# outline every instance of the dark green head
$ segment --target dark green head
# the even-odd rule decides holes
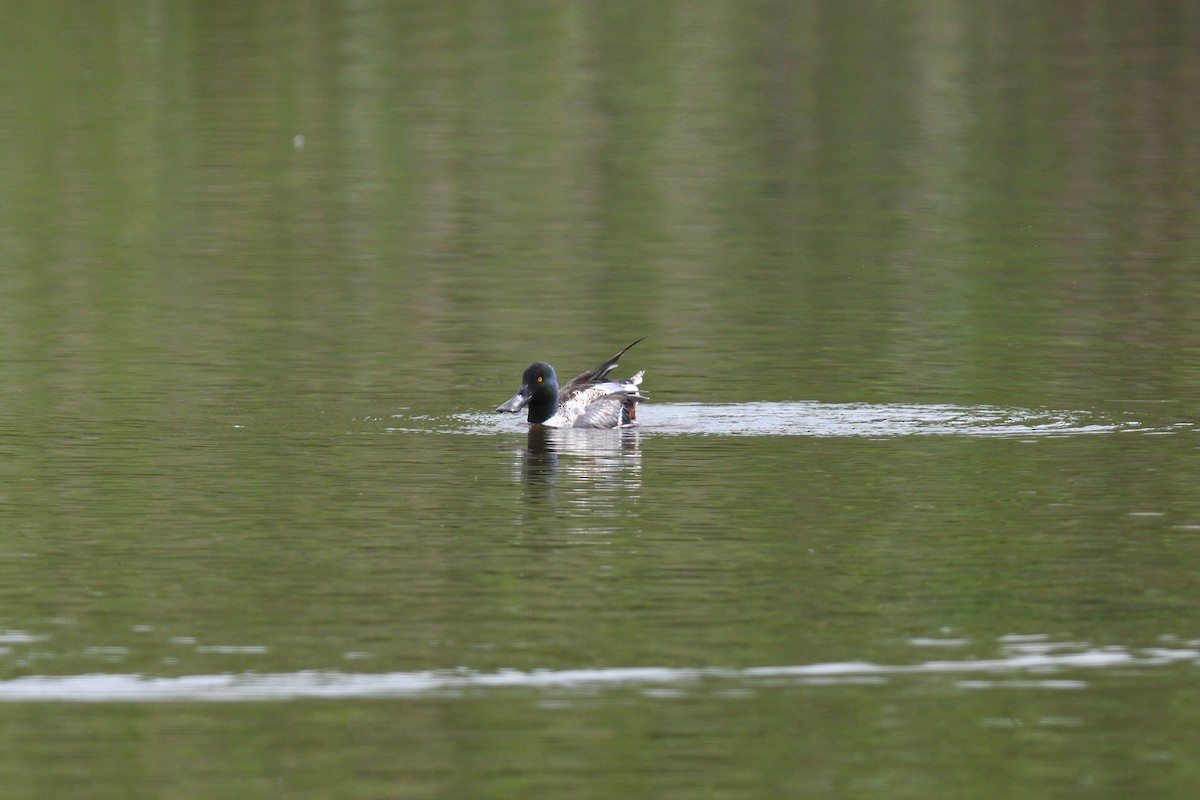
[[[496,411],[517,412],[528,405],[528,423],[541,423],[553,416],[557,410],[558,402],[558,385],[556,375],[550,364],[543,362],[535,362],[525,369],[522,378],[522,383],[515,394],[508,400],[496,407]]]

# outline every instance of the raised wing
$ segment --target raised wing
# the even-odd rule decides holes
[[[617,367],[620,359],[627,351],[647,337],[642,337],[632,343],[612,357],[593,369],[579,375],[560,388],[559,401],[563,403],[582,390],[603,381],[611,370]]]

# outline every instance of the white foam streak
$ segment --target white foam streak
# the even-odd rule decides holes
[[[519,671],[509,670],[483,674],[467,670],[378,673],[354,673],[311,671],[269,674],[221,674],[174,677],[149,677],[133,674],[93,674],[62,676],[30,676],[0,682],[0,702],[43,701],[76,702],[150,702],[195,701],[231,702],[315,698],[357,699],[443,695],[498,688],[579,690],[625,685],[642,686],[654,691],[707,680],[770,684],[783,680],[812,685],[880,683],[897,676],[917,674],[1043,674],[1065,670],[1146,667],[1185,662],[1200,663],[1200,650],[1156,648],[1138,654],[1112,646],[1069,653],[1018,654],[1008,658],[928,661],[909,665],[884,665],[867,662],[839,662],[784,666],[764,666],[739,669],[646,667]],[[1080,688],[1087,685],[1078,679],[961,680],[959,687],[1024,686],[1047,688]]]

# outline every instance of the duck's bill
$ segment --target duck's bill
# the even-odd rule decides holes
[[[522,387],[509,399],[496,407],[495,411],[500,412],[518,412],[527,405],[530,399],[530,395],[525,391],[525,387]]]

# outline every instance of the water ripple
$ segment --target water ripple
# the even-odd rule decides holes
[[[1013,408],[987,405],[831,403],[809,402],[756,402],[731,404],[667,403],[645,404],[640,411],[638,430],[654,435],[862,437],[883,438],[921,435],[1003,437],[1073,436],[1125,432],[1168,434],[1194,428],[1188,421],[1155,428],[1137,420],[1089,411]],[[485,412],[470,412],[442,417],[394,415],[390,431],[463,433],[489,435],[528,429],[522,418]]]
[[[1066,670],[1127,669],[1185,663],[1200,664],[1200,649],[1190,648],[1155,648],[1133,651],[1120,647],[1091,647],[1069,652],[1017,652],[991,659],[933,660],[906,665],[887,665],[868,662],[840,662],[733,669],[713,668],[625,667],[561,670],[477,672],[468,670],[373,673],[310,671],[268,674],[216,674],[173,677],[149,677],[133,674],[95,674],[60,676],[29,676],[0,682],[0,702],[43,701],[91,702],[238,701],[347,698],[366,699],[458,694],[464,691],[515,688],[542,690],[578,690],[631,685],[648,692],[677,691],[703,680],[736,681],[752,685],[796,684],[819,685],[884,683],[898,676],[921,674],[998,676],[994,679],[969,678],[957,681],[958,688],[1021,687],[1048,689],[1080,689],[1088,685],[1077,677],[1048,677]]]

